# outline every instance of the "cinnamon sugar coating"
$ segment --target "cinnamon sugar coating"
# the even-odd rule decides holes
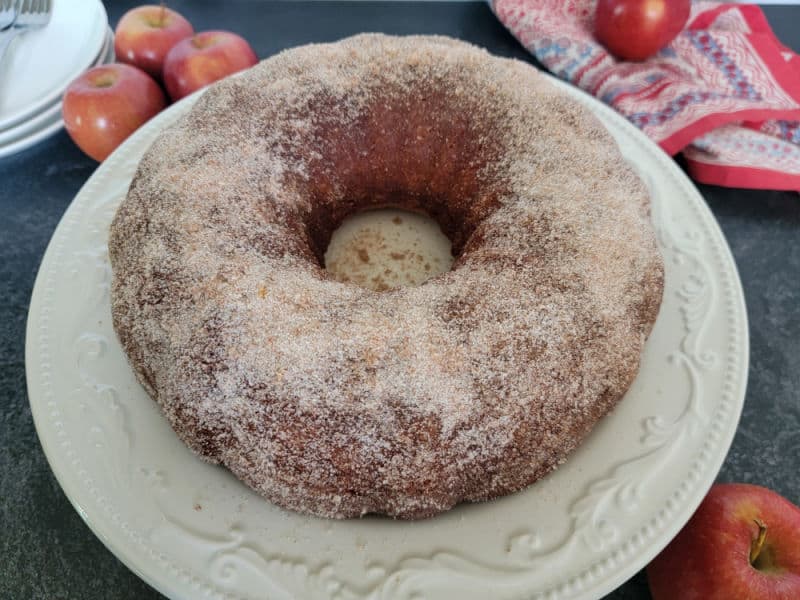
[[[648,195],[606,131],[591,114],[522,62],[493,57],[468,44],[440,37],[391,37],[371,34],[288,50],[210,88],[187,115],[163,132],[144,157],[110,229],[113,326],[140,382],[162,409],[180,438],[203,459],[224,465],[249,486],[282,507],[335,519],[377,512],[403,518],[426,518],[463,501],[483,501],[522,489],[559,465],[624,394],[637,373],[641,350],[656,317],[662,297],[663,267],[650,222]],[[420,285],[377,292],[332,280],[320,264],[332,231],[351,212],[380,204],[427,211],[454,241],[454,268]]]

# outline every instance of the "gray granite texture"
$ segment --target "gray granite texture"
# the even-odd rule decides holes
[[[0,479],[0,600],[152,600],[162,597],[121,564],[90,531],[66,499],[49,468],[38,442],[27,400],[24,364],[25,321],[33,283],[44,249],[62,213],[97,164],[82,155],[63,132],[16,156],[0,159]],[[718,480],[759,483],[778,491],[794,502],[800,504],[800,309],[800,197],[795,193],[748,191],[701,186],[700,190],[719,221],[733,251],[744,287],[750,320],[751,356],[748,392],[742,421]],[[530,59],[518,43],[497,24],[484,3],[277,3],[246,0],[177,0],[168,3],[191,19],[197,30],[224,29],[235,30],[251,41],[261,58],[287,47],[311,41],[331,40],[362,31],[383,31],[393,33],[440,33],[465,38],[498,54]],[[796,49],[800,46],[800,7],[768,7],[766,11],[779,37]],[[606,598],[617,600],[648,600],[646,578],[640,573]],[[106,3],[112,24],[136,2],[119,0]]]

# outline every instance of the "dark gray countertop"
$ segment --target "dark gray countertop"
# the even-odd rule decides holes
[[[50,470],[36,436],[27,399],[24,365],[24,339],[28,305],[37,268],[52,232],[74,195],[96,167],[62,132],[28,150],[0,162],[0,376],[0,598],[14,600],[102,599],[106,600],[163,598],[124,566],[95,537],[68,502]],[[750,323],[751,355],[748,391],[742,421],[718,480],[764,484],[800,505],[800,230],[800,197],[795,193],[748,191],[699,186],[722,228],[736,259],[745,292]],[[168,3],[191,20],[197,29],[228,29],[238,32],[250,41],[261,58],[281,49],[306,42],[331,40],[362,31],[397,33],[442,33],[472,41],[498,54],[529,58],[515,40],[495,21],[484,3],[260,2],[249,0],[176,0]],[[796,49],[800,48],[800,7],[767,7],[765,11],[781,40]],[[641,573],[607,597],[616,600],[648,600],[646,578]],[[139,2],[124,0],[106,2],[112,25],[124,11]]]

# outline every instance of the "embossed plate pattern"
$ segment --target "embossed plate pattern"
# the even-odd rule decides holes
[[[175,599],[355,598],[599,598],[643,567],[685,523],[716,476],[735,432],[744,397],[748,358],[748,337],[744,301],[736,269],[721,232],[697,191],[671,160],[619,115],[582,93],[556,81],[561,88],[591,108],[614,135],[628,160],[638,169],[654,194],[653,215],[666,264],[666,289],[660,316],[645,350],[641,372],[623,402],[560,469],[527,490],[490,503],[461,506],[437,518],[419,522],[398,522],[374,517],[340,522],[310,518],[282,511],[249,491],[225,470],[199,461],[182,445],[132,375],[111,328],[109,298],[110,270],[106,246],[108,227],[143,152],[164,127],[189,110],[195,96],[173,106],[144,126],[97,169],[70,206],[53,236],[38,274],[28,320],[26,359],[30,401],[38,433],[51,466],[69,499],[100,539],[135,572],[165,594]]]

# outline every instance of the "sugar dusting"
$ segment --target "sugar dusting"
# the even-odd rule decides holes
[[[531,67],[447,38],[362,35],[333,44],[306,46],[281,53],[239,77],[213,86],[187,116],[163,133],[144,157],[112,225],[109,247],[113,270],[112,307],[116,331],[141,383],[161,407],[180,437],[204,459],[222,463],[268,499],[290,509],[338,518],[376,512],[407,518],[427,517],[464,500],[484,500],[522,488],[558,465],[626,391],[638,368],[640,351],[660,305],[664,270],[653,237],[645,188],[622,159],[610,136],[588,112],[558,92]],[[333,279],[320,265],[326,234],[357,207],[346,203],[362,197],[392,203],[400,191],[411,209],[439,210],[458,254],[452,269],[419,285],[377,292]]]

